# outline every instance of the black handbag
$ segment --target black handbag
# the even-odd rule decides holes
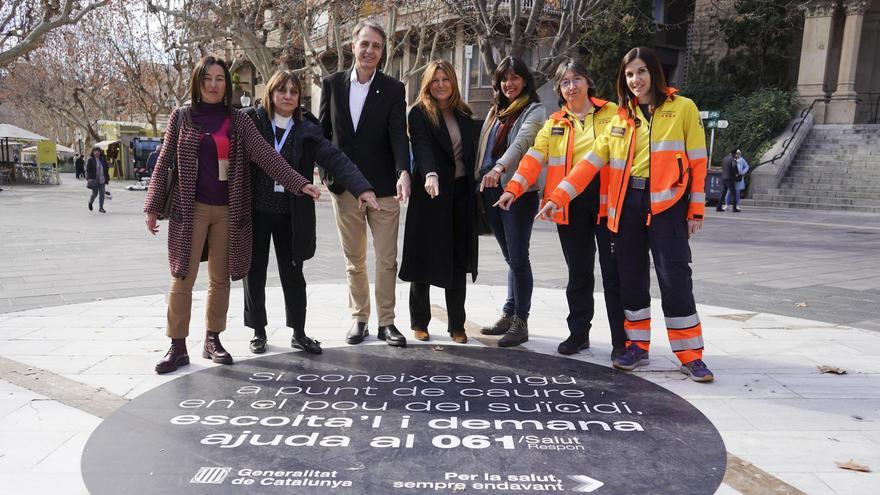
[[[173,205],[173,198],[176,193],[176,190],[178,186],[178,178],[177,161],[175,156],[168,170],[168,178],[166,182],[165,193],[165,199],[162,210],[158,217],[159,220],[163,220],[167,219],[171,216]]]

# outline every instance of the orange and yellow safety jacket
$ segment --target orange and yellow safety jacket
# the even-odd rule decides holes
[[[607,101],[590,97],[594,110],[591,115],[593,132],[577,132],[574,121],[578,118],[565,107],[552,114],[536,137],[534,144],[520,161],[516,172],[508,183],[505,190],[518,198],[544,174],[543,198],[547,197],[572,169],[579,156],[575,156],[575,150],[584,150],[582,153],[591,149],[596,138],[602,135],[614,117],[618,105]],[[605,216],[607,203],[608,173],[603,173],[600,177],[600,209],[599,216]],[[568,207],[558,209],[552,220],[557,223],[565,225],[569,223]]]
[[[689,194],[688,219],[702,219],[705,207],[705,181],[707,165],[707,157],[704,131],[697,107],[689,98],[674,95],[677,90],[670,88],[667,98],[654,111],[650,126],[649,188],[650,192],[650,210],[647,221],[650,225],[651,215],[657,214],[676,204],[685,194]],[[636,148],[636,122],[628,117],[625,109],[620,108],[610,124],[596,140],[592,150],[577,163],[573,169],[547,198],[558,206],[563,207],[584,190],[596,174],[605,169],[610,171],[609,178],[608,229],[617,233],[623,204],[629,181]],[[633,109],[643,123],[647,121],[634,101]]]

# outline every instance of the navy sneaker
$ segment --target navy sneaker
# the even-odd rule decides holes
[[[622,356],[613,361],[613,365],[615,368],[627,371],[632,371],[637,367],[649,364],[649,352],[641,349],[636,345],[634,344],[628,347]]]
[[[702,360],[697,359],[684,364],[680,367],[680,371],[685,374],[694,381],[699,382],[711,382],[714,380],[714,376]]]

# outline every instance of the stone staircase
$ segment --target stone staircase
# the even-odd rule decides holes
[[[755,194],[743,201],[743,205],[832,210],[844,210],[871,213],[880,213],[880,125],[814,125],[778,187],[763,194]]]

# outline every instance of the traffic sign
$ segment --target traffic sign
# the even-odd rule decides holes
[[[729,127],[729,122],[726,120],[718,120],[717,123],[717,128],[720,129],[725,129]]]
[[[709,111],[708,114],[708,118],[711,119],[719,119],[720,117],[720,111]]]
[[[718,127],[718,120],[711,119],[713,120],[708,120],[706,123],[706,128],[710,129],[714,129]]]
[[[709,118],[709,112],[707,111],[699,111],[699,113],[701,120],[705,120]]]

